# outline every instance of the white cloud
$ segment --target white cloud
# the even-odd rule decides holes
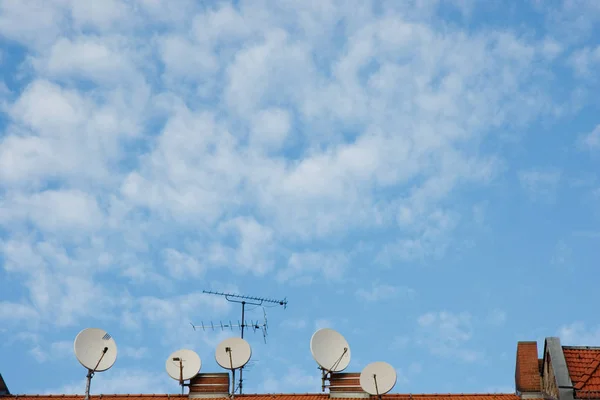
[[[135,78],[135,68],[121,47],[128,45],[117,38],[111,38],[101,39],[96,36],[87,36],[71,40],[67,38],[61,38],[54,43],[45,57],[41,57],[33,61],[34,66],[43,74],[59,78],[78,79],[88,79],[100,84],[113,84],[122,82],[124,77],[131,79]]]
[[[23,321],[27,321],[36,320],[40,317],[38,313],[33,307],[26,305],[12,302],[2,301],[0,304],[0,319],[10,322],[12,320]]]
[[[314,321],[315,330],[317,330],[325,328],[333,328],[333,324],[330,320],[321,318]]]
[[[34,347],[30,349],[29,353],[40,363],[49,362],[56,362],[57,359],[64,358],[68,356],[72,355],[73,347],[73,342],[69,341],[64,341],[52,342],[47,346],[43,346],[37,337],[34,342],[36,343]]]
[[[174,249],[164,249],[164,263],[170,274],[173,278],[180,279],[184,279],[197,278],[203,275],[204,269],[200,263],[193,257],[187,254],[182,253]]]
[[[259,147],[264,147],[268,150],[277,150],[281,147],[290,131],[291,127],[291,118],[289,114],[286,110],[279,108],[272,108],[260,111],[253,119],[250,140],[251,145]]]
[[[54,0],[46,2],[40,5],[35,0],[13,1],[0,2],[0,32],[6,37],[35,47],[50,43],[58,36],[62,26],[64,26],[64,16],[60,1]]]
[[[0,222],[9,223],[19,219],[28,220],[35,225],[42,231],[66,234],[73,231],[80,233],[85,232],[92,232],[102,226],[104,216],[97,203],[96,199],[88,193],[78,190],[48,190],[27,196],[18,195],[4,203],[0,203]]]
[[[600,149],[600,123],[589,133],[580,138],[579,143],[581,147],[586,148],[590,150],[595,150]]]
[[[440,356],[457,358],[466,362],[474,362],[479,360],[484,356],[481,352],[467,348],[469,342],[472,338],[472,330],[471,315],[466,312],[455,314],[444,311],[439,312],[431,312],[421,315],[417,320],[419,328],[417,332],[416,342],[420,345],[426,347],[432,354]]]
[[[500,309],[494,309],[488,314],[487,318],[487,322],[492,325],[497,326],[499,326],[504,325],[507,319],[507,315],[505,311]]]
[[[570,324],[561,326],[558,331],[558,335],[563,345],[580,346],[600,346],[600,326],[595,328],[586,326],[583,322],[575,322]]]
[[[394,337],[394,338],[390,346],[390,349],[398,350],[399,349],[403,349],[407,347],[411,341],[411,339],[409,336],[401,335]]]
[[[302,319],[287,319],[283,321],[282,320],[281,326],[291,330],[302,329],[303,329],[307,326],[306,320]]]
[[[124,151],[121,147],[123,138],[136,136],[138,129],[138,111],[129,105],[127,99],[120,99],[118,93],[111,95],[109,104],[100,104],[87,95],[72,89],[68,89],[46,80],[38,79],[28,85],[10,109],[12,123],[7,130],[7,134],[0,142],[0,182],[5,185],[27,187],[40,187],[45,182],[61,181],[74,183],[87,190],[89,186],[95,186],[116,178],[111,175],[115,167],[114,163],[120,160]]]
[[[74,25],[79,28],[94,28],[98,30],[105,31],[111,28],[115,28],[127,26],[128,22],[133,16],[132,10],[129,4],[116,0],[106,0],[99,4],[95,4],[74,0],[70,0],[70,13],[74,21]]]
[[[395,286],[383,283],[376,283],[371,285],[370,289],[359,288],[356,292],[356,295],[361,299],[368,302],[374,302],[391,299],[398,296],[401,296],[405,298],[413,298],[415,292],[412,288]]]
[[[531,199],[534,200],[546,202],[551,202],[553,201],[561,179],[561,171],[556,170],[530,169],[530,170],[519,171],[518,177],[521,185]]]
[[[177,35],[171,35],[159,38],[159,46],[161,58],[166,67],[166,71],[170,79],[174,81],[182,78],[188,80],[201,80],[206,77],[217,71],[219,66],[218,61],[211,51],[188,40]],[[180,62],[183,58],[187,61],[184,63]]]
[[[575,51],[570,57],[569,62],[577,75],[582,78],[595,78],[595,72],[600,64],[600,46],[593,48],[588,47]]]
[[[378,256],[377,260],[388,265],[393,265],[394,261],[398,260],[403,261],[413,261],[417,260],[422,261],[430,257],[439,258],[443,256],[449,243],[449,233],[458,225],[458,218],[455,214],[442,210],[434,210],[428,215],[419,215],[407,207],[401,207],[397,217],[400,225],[405,226],[413,234],[407,238],[400,239],[393,243],[387,244],[383,247]]]
[[[348,263],[348,259],[346,255],[340,253],[298,252],[294,252],[289,256],[286,268],[281,268],[277,275],[277,279],[281,282],[286,282],[290,281],[296,284],[308,284],[313,283],[317,280],[332,281],[336,281],[341,279],[343,275],[345,267]]]
[[[149,357],[149,349],[145,347],[136,347],[126,346],[121,352],[125,357],[137,360]]]
[[[555,247],[554,253],[551,257],[551,263],[555,265],[559,265],[563,267],[567,267],[571,262],[572,252],[572,248],[563,240],[559,240]]]

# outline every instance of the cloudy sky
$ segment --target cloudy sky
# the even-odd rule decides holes
[[[188,0],[0,0],[0,371],[13,393],[83,393],[86,372],[73,356],[72,341],[83,327],[101,327],[116,339],[120,353],[112,370],[95,375],[92,393],[177,393],[179,385],[163,371],[167,355],[182,347],[194,349],[203,359],[203,371],[222,371],[213,360],[217,342],[238,332],[195,332],[189,323],[238,321],[240,308],[202,290],[218,290],[289,300],[289,307],[249,308],[247,319],[262,320],[265,310],[270,324],[267,345],[259,332],[246,334],[255,353],[245,376],[245,392],[319,392],[319,373],[308,349],[313,331],[326,326],[342,331],[353,348],[349,371],[359,371],[371,361],[388,361],[399,371],[395,392],[513,392],[515,342],[560,335],[564,344],[600,345],[597,287],[600,232],[600,29],[600,2],[593,0],[538,1],[397,0],[245,0],[215,2]]]

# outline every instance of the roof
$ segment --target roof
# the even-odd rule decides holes
[[[574,389],[581,392],[600,392],[600,347],[575,347],[563,346],[563,351],[569,373]]]
[[[393,400],[499,400],[520,400],[520,397],[515,394],[389,394],[382,396],[382,399]],[[322,400],[329,399],[329,394],[244,394],[235,396],[236,399],[244,398],[246,400]],[[170,400],[180,398],[187,398],[187,395],[169,394],[107,394],[105,395],[91,395],[89,399],[96,400],[104,399],[119,400]],[[85,397],[82,395],[7,395],[0,397],[2,399],[29,400],[56,400],[60,399],[71,400],[81,400]]]
[[[98,400],[102,399],[119,400],[171,400],[181,398],[188,398],[188,395],[174,394],[105,394],[101,395],[90,395],[90,399],[94,399]],[[16,400],[56,400],[60,399],[71,400],[75,400],[84,399],[85,395],[75,395],[53,394],[49,395],[27,394],[13,394],[1,396],[0,394],[0,399],[7,400],[11,399]]]
[[[451,400],[449,399],[458,400],[520,400],[520,397],[515,394],[388,394],[382,396],[382,400]],[[269,399],[284,400],[320,400],[329,399],[329,394],[246,394],[244,395],[236,395],[235,398],[243,398],[246,400],[265,400]],[[376,396],[370,396],[373,398]]]

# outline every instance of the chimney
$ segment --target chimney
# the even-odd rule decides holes
[[[533,341],[529,341],[527,342],[518,342],[516,359],[515,380],[516,389],[517,393],[521,395],[521,398],[542,398],[543,396],[541,392],[541,377],[538,356],[537,342]]]
[[[1,373],[0,375],[0,396],[5,395],[10,395],[10,391],[9,391],[7,386],[4,380],[3,379]]]
[[[368,393],[364,392],[360,384],[360,373],[350,373],[332,372],[329,379],[329,398],[369,398],[370,396]]]
[[[229,373],[225,372],[223,373],[200,373],[190,380],[188,398],[197,398],[201,399],[216,398],[229,398],[230,381],[230,377]]]

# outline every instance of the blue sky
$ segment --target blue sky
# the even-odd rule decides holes
[[[259,333],[246,335],[254,350],[252,366],[245,374],[245,392],[318,392],[320,376],[309,351],[309,338],[318,327],[332,327],[343,333],[353,348],[349,371],[359,371],[371,361],[388,361],[398,370],[397,392],[513,392],[516,342],[559,335],[564,344],[600,345],[597,293],[600,215],[599,1],[538,1],[244,1],[211,3],[183,0],[105,0],[96,3],[73,0],[0,0],[0,130],[0,370],[13,393],[82,393],[85,373],[72,353],[72,339],[85,327],[102,327],[116,339],[121,353],[112,370],[95,375],[92,393],[178,393],[179,387],[164,371],[165,358],[178,348],[193,348],[203,359],[203,371],[220,371],[213,358],[217,342],[236,333],[194,332],[188,322],[238,320],[240,307],[201,292],[207,289],[290,300],[287,309],[268,308],[269,336],[265,345]],[[263,310],[249,310],[248,319],[262,319]]]

